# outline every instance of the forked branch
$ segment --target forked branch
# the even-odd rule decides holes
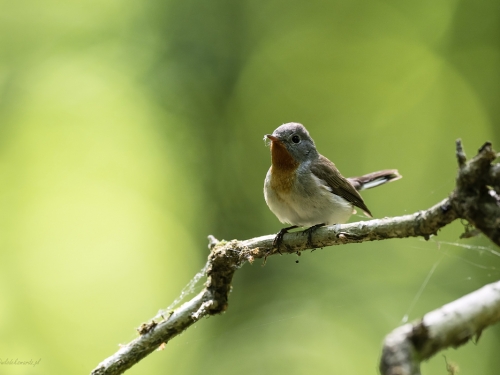
[[[488,237],[496,244],[500,246],[500,166],[491,164],[497,156],[489,142],[482,146],[477,156],[467,162],[460,141],[457,141],[457,148],[456,152],[459,168],[455,190],[446,198],[431,208],[410,215],[323,227],[315,231],[312,240],[312,248],[308,242],[308,236],[300,232],[286,234],[280,249],[282,253],[296,253],[317,248],[393,238],[422,237],[426,239],[437,234],[438,230],[458,218],[465,219]],[[226,310],[228,305],[228,297],[234,272],[246,262],[252,263],[256,258],[265,258],[274,254],[272,246],[275,234],[242,241],[218,241],[211,237],[210,246],[211,250],[206,267],[207,280],[204,288],[199,294],[159,320],[152,320],[139,328],[139,337],[128,344],[123,346],[114,354],[102,362],[92,371],[91,375],[112,375],[121,374],[159,347],[173,338],[203,317],[220,313]],[[384,372],[384,374],[408,374],[396,372]],[[410,352],[414,355],[417,349],[413,346]],[[389,371],[390,363],[382,369]],[[414,345],[411,341],[408,345]]]

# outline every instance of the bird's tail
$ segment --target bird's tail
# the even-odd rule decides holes
[[[384,170],[371,173],[362,176],[356,177],[352,177],[348,178],[349,182],[359,191],[368,189],[384,184],[388,182],[394,181],[402,178],[402,177],[395,168],[391,170]]]

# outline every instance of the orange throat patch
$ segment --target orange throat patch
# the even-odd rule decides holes
[[[291,155],[283,144],[278,141],[273,141],[271,144],[271,155],[272,159],[271,174],[271,182],[270,180],[271,188],[277,193],[284,193],[288,192],[292,189],[296,176],[295,172],[299,165],[299,164]]]

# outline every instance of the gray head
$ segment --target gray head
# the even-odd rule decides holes
[[[300,162],[314,159],[318,157],[318,153],[313,140],[304,126],[299,123],[288,123],[280,126],[270,135],[266,135],[267,138],[274,142],[279,142],[284,145],[294,159]]]

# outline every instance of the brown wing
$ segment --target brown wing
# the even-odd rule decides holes
[[[311,165],[311,172],[326,183],[331,189],[333,194],[340,196],[349,202],[358,207],[371,216],[372,216],[370,211],[366,206],[361,196],[348,180],[342,176],[334,164],[324,156],[320,155],[318,161]]]

